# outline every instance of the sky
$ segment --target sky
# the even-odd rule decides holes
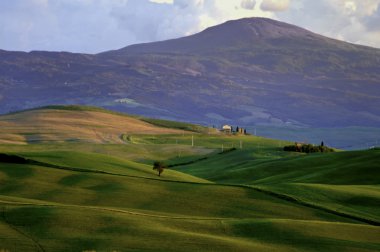
[[[293,24],[323,35],[350,42],[380,48],[380,0],[0,0],[0,49],[18,51],[44,50],[51,51],[64,51],[90,53],[95,53],[124,47],[131,44],[156,41],[180,37],[193,34],[201,31],[208,27],[222,23],[228,20],[250,17],[267,17]]]

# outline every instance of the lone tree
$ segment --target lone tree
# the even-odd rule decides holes
[[[157,170],[158,172],[158,176],[160,176],[160,175],[164,170],[167,166],[162,162],[158,161],[155,161],[153,164],[153,170]]]

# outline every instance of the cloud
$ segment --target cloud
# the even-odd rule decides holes
[[[337,17],[346,16],[353,16],[357,18],[361,18],[361,17],[373,15],[376,11],[379,5],[380,0],[328,0],[330,1],[324,0],[320,0],[319,2],[326,5],[328,8],[340,13],[341,14]],[[307,0],[303,0],[302,2],[308,3],[311,1]]]
[[[15,0],[13,1],[0,1],[0,37],[5,39],[0,39],[0,48],[8,50],[21,50],[25,51],[36,50],[62,51],[85,52],[93,52],[113,48],[120,45],[113,38],[117,35],[119,39],[123,39],[131,34],[120,33],[114,21],[108,17],[110,9],[106,2],[101,0],[97,1],[87,0],[33,0],[29,1]]]
[[[275,14],[277,18],[283,21],[299,25],[303,27],[326,36],[354,43],[376,47],[380,48],[380,29],[378,24],[380,23],[380,0],[321,0],[317,1],[311,0],[292,0],[287,11]]]
[[[241,3],[241,7],[245,9],[252,10],[255,8],[256,2],[255,0],[243,0]]]
[[[222,23],[228,20],[256,16],[273,18],[301,26],[324,35],[345,40],[380,47],[380,13],[379,9],[380,0],[241,0],[94,0],[13,0],[11,1],[0,1],[0,49],[29,51],[34,50],[46,50],[96,53],[103,51],[120,48],[131,44],[176,38],[196,33],[208,27]]]
[[[124,6],[113,9],[111,13],[114,18],[122,30],[126,30],[135,35],[137,40],[143,42],[162,40],[179,37],[192,34],[200,31],[210,26],[216,25],[226,21],[245,17],[260,16],[271,17],[272,15],[255,8],[255,0],[178,0],[174,0],[172,4],[158,4],[151,1],[149,2],[138,0],[129,0]]]
[[[94,53],[123,47],[131,44],[176,38],[198,32],[210,26],[216,25],[228,20],[256,16],[273,17],[272,13],[263,11],[255,6],[256,0],[111,0],[16,0],[10,1],[0,1],[0,37],[5,39],[0,39],[0,48],[8,50],[51,50]]]
[[[371,15],[364,18],[364,21],[368,30],[372,32],[380,32],[380,3],[377,8],[376,12],[375,12]]]
[[[289,0],[263,0],[260,6],[260,8],[264,11],[276,12],[280,11],[284,11],[288,9],[289,5]]]

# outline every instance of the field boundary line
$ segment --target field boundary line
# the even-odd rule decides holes
[[[4,207],[1,207],[1,216],[4,221],[10,228],[14,230],[18,233],[30,240],[31,240],[40,251],[45,252],[45,250],[39,242],[31,236],[21,230],[14,225],[9,222],[6,218],[6,206],[2,206]]]

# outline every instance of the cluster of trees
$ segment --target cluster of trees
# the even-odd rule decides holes
[[[284,151],[300,152],[305,153],[310,153],[327,152],[334,152],[334,149],[325,146],[323,142],[322,141],[320,145],[305,144],[297,143],[297,142],[293,145],[284,146]]]
[[[237,126],[235,132],[232,126],[232,132],[239,133],[237,134],[242,134],[246,135],[247,133],[246,129],[242,128],[239,128],[239,126]]]

